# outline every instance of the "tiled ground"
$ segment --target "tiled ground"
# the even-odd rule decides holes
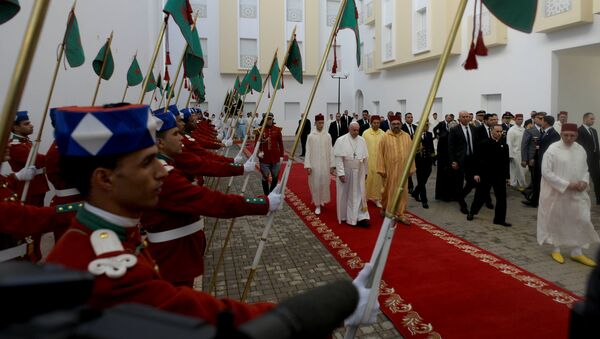
[[[493,212],[484,208],[474,221],[470,222],[459,211],[456,203],[438,202],[432,199],[435,182],[435,168],[428,184],[430,195],[430,209],[423,209],[419,203],[411,199],[408,205],[410,211],[435,224],[525,269],[580,295],[584,293],[587,277],[591,269],[568,260],[564,265],[555,264],[549,257],[549,247],[537,245],[535,236],[536,228],[535,222],[537,210],[521,206],[521,194],[510,189],[508,195],[509,215],[507,219],[514,225],[511,229],[491,224]],[[349,279],[345,271],[305,225],[288,205],[275,216],[275,222],[254,281],[249,301],[278,301],[302,291],[336,279]],[[265,217],[246,217],[236,220],[234,235],[226,252],[224,268],[218,275],[217,296],[240,297],[264,224]],[[388,319],[380,314],[376,325],[361,327],[358,338],[402,338]],[[220,221],[213,248],[206,257],[206,276],[197,280],[198,287],[208,288],[213,266],[216,262],[220,247],[230,221]],[[262,194],[259,176],[254,175],[246,192],[248,196]],[[593,223],[597,225],[600,220],[600,207],[593,205],[592,210]],[[238,178],[232,184],[232,192],[238,192],[242,180]],[[599,246],[593,246],[587,253],[594,256]],[[210,220],[206,223],[208,236],[214,222]],[[342,338],[343,330],[338,330],[333,337]],[[286,141],[286,147],[291,147],[291,142]]]

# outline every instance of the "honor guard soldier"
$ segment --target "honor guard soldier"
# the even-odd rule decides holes
[[[95,277],[93,292],[87,303],[94,308],[102,309],[123,303],[140,303],[171,312],[203,319],[214,325],[220,312],[228,309],[233,315],[234,325],[237,326],[273,308],[271,303],[246,304],[227,299],[218,299],[188,287],[176,287],[162,278],[155,263],[140,236],[139,223],[143,212],[155,208],[163,189],[177,190],[177,186],[169,188],[162,184],[167,177],[169,168],[159,161],[155,136],[157,125],[146,105],[125,105],[116,107],[97,107],[59,108],[56,112],[56,124],[55,135],[65,176],[81,193],[85,201],[65,234],[48,256],[47,262],[60,264],[69,268],[92,273]]]
[[[24,168],[27,163],[30,151],[32,147],[32,143],[29,137],[33,132],[33,126],[30,121],[27,111],[20,111],[16,113],[16,118],[12,127],[12,135],[10,145],[10,158],[9,162],[13,172],[17,172]],[[37,154],[35,159],[36,175],[31,181],[25,203],[37,206],[43,206],[46,193],[49,189],[44,172],[45,156],[41,154]],[[20,196],[23,191],[24,183],[20,182],[17,186],[17,192]]]
[[[266,195],[273,191],[277,184],[281,164],[281,160],[284,156],[284,148],[282,138],[281,128],[275,126],[274,117],[273,113],[269,113],[264,131],[260,140],[260,148],[258,154],[262,176],[262,185],[264,194]],[[257,138],[260,132],[260,128],[259,127],[255,132]],[[271,184],[269,187],[269,173],[271,176]],[[259,126],[262,126],[264,121],[261,121]]]
[[[160,113],[155,116],[163,122],[157,134],[158,157],[168,173],[164,181],[157,206],[151,210],[145,212],[142,218],[142,225],[148,232],[149,250],[160,269],[164,279],[176,285],[182,285],[193,286],[194,278],[204,273],[204,260],[203,256],[206,244],[203,220],[200,216],[205,216],[221,218],[231,218],[246,215],[265,215],[271,210],[277,209],[281,204],[281,195],[273,193],[268,198],[247,198],[237,195],[228,195],[193,184],[177,166],[173,158],[181,153],[181,137],[174,118],[170,113]]]
[[[70,216],[66,214],[56,212],[55,208],[45,207],[40,207],[21,204],[18,194],[14,190],[19,182],[31,180],[35,175],[35,169],[33,166],[21,170],[8,176],[0,175],[0,213],[3,217],[3,221],[0,224],[0,262],[3,262],[28,256],[31,261],[36,261],[40,259],[33,251],[33,245],[30,236],[37,235],[52,231],[56,227],[66,227],[70,221]]]

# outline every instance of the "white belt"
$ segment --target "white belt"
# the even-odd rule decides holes
[[[23,244],[10,248],[3,250],[0,251],[0,262],[4,262],[7,261],[24,256],[27,252],[27,243],[23,243]]]
[[[81,193],[75,188],[68,188],[70,189],[55,190],[55,193],[57,197],[67,197],[77,195]]]
[[[35,175],[40,175],[45,173],[45,168],[36,168],[35,173]]]
[[[158,243],[170,241],[184,237],[195,233],[199,231],[204,229],[204,220],[200,218],[200,220],[189,225],[166,231],[153,233],[147,233],[147,238],[149,242],[154,243]]]

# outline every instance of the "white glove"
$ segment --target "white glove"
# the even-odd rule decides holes
[[[347,326],[357,326],[363,324],[362,319],[367,307],[368,299],[371,289],[365,287],[367,281],[371,272],[372,268],[371,264],[367,263],[359,273],[353,282],[354,286],[356,287],[359,294],[359,301],[357,307],[353,313],[349,317],[345,319],[344,324]],[[371,324],[375,323],[379,307],[378,301],[376,301],[370,316],[364,324]]]
[[[219,132],[217,136],[217,139],[220,141],[224,140],[223,139],[223,133],[221,132]]]
[[[29,181],[33,179],[35,177],[36,173],[36,167],[32,165],[33,166],[25,167],[17,172],[15,173],[14,173],[17,180],[22,181]]]
[[[244,162],[244,157],[240,154],[239,154],[234,158],[234,162],[237,164],[240,164]]]
[[[232,146],[233,142],[232,138],[228,139],[223,142],[226,147],[228,147]]]
[[[268,195],[269,203],[269,211],[272,212],[282,208],[282,197],[280,193],[278,193],[280,185],[277,185],[275,189]]]
[[[252,159],[248,159],[244,164],[243,166],[244,168],[244,174],[252,173],[252,172],[256,171],[256,162],[252,161]]]

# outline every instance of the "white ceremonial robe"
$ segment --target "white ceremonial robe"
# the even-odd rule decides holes
[[[542,164],[542,176],[537,221],[537,239],[539,244],[547,243],[557,246],[574,246],[587,248],[592,243],[600,242],[600,238],[592,225],[590,212],[591,206],[590,198],[587,190],[582,192],[567,189],[570,182],[579,181],[586,181],[589,185],[589,175],[586,158],[586,153],[582,146],[574,142],[569,148],[561,140],[549,146],[543,157]]]
[[[366,192],[366,176],[368,172],[368,153],[366,143],[363,137],[359,136],[354,138],[348,133],[336,140],[334,147],[334,151],[336,170],[336,192],[337,214],[338,222],[346,221],[348,225],[356,225],[359,220],[369,219],[369,214],[367,209]],[[339,176],[345,176],[345,184],[340,181]]]
[[[312,172],[308,177],[308,182],[313,202],[315,206],[320,206],[330,202],[330,169],[335,167],[332,143],[331,142],[331,137],[327,131],[323,128],[320,132],[315,129],[309,135],[306,144],[306,152],[304,162],[304,168],[310,168]]]
[[[521,144],[525,128],[522,126],[514,125],[508,130],[507,135],[507,144],[509,149],[510,165],[510,186],[526,187],[527,185],[525,174],[526,169],[521,166]]]

